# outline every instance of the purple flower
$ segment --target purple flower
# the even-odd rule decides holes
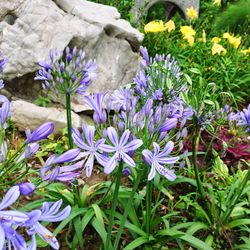
[[[160,132],[166,132],[176,127],[177,123],[178,123],[178,119],[176,118],[167,118],[163,123],[160,128]]]
[[[1,108],[0,109],[0,122],[1,126],[5,128],[6,126],[6,121],[9,114],[10,108],[10,103],[7,99],[6,101],[4,101]]]
[[[96,62],[92,60],[86,62],[85,57],[85,53],[81,50],[77,51],[76,47],[71,50],[67,46],[65,61],[62,53],[58,52],[58,50],[50,51],[50,62],[39,62],[40,68],[34,80],[39,80],[43,81],[42,87],[48,89],[48,90],[53,89],[58,96],[58,93],[64,94],[75,93],[81,94],[85,94],[87,88],[94,78],[96,74],[96,68],[97,70]]]
[[[46,242],[54,249],[59,249],[59,244],[57,240],[50,231],[46,228],[40,223],[41,221],[54,222],[58,222],[63,220],[69,216],[71,210],[70,206],[65,207],[64,209],[59,212],[59,210],[62,204],[62,199],[54,203],[50,202],[44,202],[41,210],[35,210],[27,214],[29,218],[29,219],[26,223],[26,224],[29,228],[27,231],[28,234],[32,236],[32,240],[31,245],[36,246],[36,241],[35,237],[34,237],[36,233]]]
[[[94,111],[94,120],[99,126],[100,122],[105,123],[106,123],[107,117],[106,112],[103,108],[103,106],[105,94],[100,93],[96,93],[95,92],[94,97],[89,96],[85,96],[84,98],[84,102],[88,104]]]
[[[10,188],[2,200],[0,204],[0,219],[1,217],[0,224],[0,249],[5,249],[6,241],[7,239],[8,245],[13,245],[15,249],[25,250],[26,248],[26,244],[24,238],[17,232],[12,228],[12,224],[17,226],[23,224],[29,219],[27,215],[21,212],[13,210],[3,210],[6,208],[10,206],[14,203],[16,202],[20,195],[20,191],[18,186],[13,186],[15,187]]]
[[[143,64],[141,65],[149,66],[150,65],[150,61],[148,53],[147,48],[143,47],[140,47],[140,52],[142,56],[145,61],[145,64],[142,63],[144,62],[140,62]]]
[[[36,128],[32,133],[28,130],[26,130],[26,134],[27,138],[25,142],[27,144],[35,142],[46,138],[53,132],[54,128],[54,123],[52,122],[46,122]]]
[[[173,170],[170,170],[164,167],[165,164],[171,165],[178,161],[179,157],[167,157],[169,153],[173,150],[174,144],[171,140],[166,145],[164,149],[160,153],[160,148],[158,144],[154,142],[153,144],[154,148],[154,153],[147,149],[142,152],[143,157],[146,164],[151,165],[151,169],[148,178],[149,181],[153,179],[155,177],[156,171],[161,175],[162,175],[168,179],[168,180],[173,181],[176,179],[176,175],[175,175]]]
[[[84,131],[85,139],[84,141],[83,138],[81,134],[77,129],[73,128],[72,131],[72,137],[74,141],[75,144],[80,148],[84,150],[82,156],[87,157],[87,161],[85,164],[86,172],[86,176],[89,177],[91,176],[94,164],[95,157],[97,161],[103,166],[107,165],[108,160],[109,159],[99,152],[98,152],[101,148],[105,141],[105,139],[100,139],[95,142],[94,139],[95,134],[95,130],[94,126],[87,126]]]
[[[99,147],[105,152],[110,153],[115,152],[115,153],[104,167],[104,172],[107,174],[112,173],[115,168],[118,162],[122,160],[128,165],[132,167],[135,167],[135,163],[133,159],[128,155],[128,152],[138,149],[143,143],[141,139],[135,139],[127,143],[129,139],[130,133],[129,129],[124,132],[119,141],[118,135],[116,131],[113,127],[109,127],[107,130],[109,139],[113,145],[113,146],[105,144],[103,144]]]
[[[16,162],[17,163],[18,163],[25,159],[29,159],[37,152],[39,148],[39,144],[37,143],[32,143],[26,147],[25,151],[21,154],[20,155]]]
[[[22,183],[18,184],[19,190],[21,195],[22,195],[26,196],[31,194],[35,191],[36,187],[33,183],[27,182],[26,183]]]
[[[53,181],[57,180],[60,181],[70,181],[79,176],[79,174],[77,170],[82,167],[82,162],[80,162],[76,164],[68,166],[60,166],[60,164],[62,164],[66,162],[76,161],[78,156],[80,152],[80,149],[76,148],[78,149],[71,149],[65,152],[61,155],[60,156],[52,155],[48,158],[43,166],[40,171],[41,178],[44,180]]]
[[[247,127],[247,132],[250,132],[250,104],[249,104],[247,109],[242,109],[244,110],[239,113],[240,119],[239,119],[237,124],[239,125],[237,126],[247,126],[248,128]]]

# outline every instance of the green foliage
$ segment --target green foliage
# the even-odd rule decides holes
[[[241,0],[234,4],[230,4],[224,12],[219,15],[216,19],[214,23],[214,31],[218,33],[221,32],[225,31],[229,31],[236,34],[249,34],[250,16],[250,0]]]
[[[50,107],[51,103],[51,100],[47,97],[46,97],[39,95],[38,98],[34,101],[34,105],[35,104],[42,107]]]

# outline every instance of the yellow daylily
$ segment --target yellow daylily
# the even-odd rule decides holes
[[[231,37],[233,37],[227,32],[223,34],[223,38],[227,39]]]
[[[237,49],[241,43],[241,37],[230,37],[229,36],[228,41],[233,47],[233,48]]]
[[[189,44],[191,47],[194,43],[194,36],[190,35],[187,35],[183,37]]]
[[[222,54],[226,54],[227,50],[221,45],[216,43],[214,43],[212,49],[212,55],[218,54],[219,56],[222,52]]]
[[[206,34],[205,30],[203,30],[202,35],[202,40],[205,44],[206,42]]]
[[[197,18],[198,16],[198,14],[196,10],[192,5],[190,8],[187,8],[186,13],[188,17],[192,20]]]
[[[212,4],[219,6],[221,6],[221,0],[214,0],[214,3]]]
[[[214,43],[219,43],[221,40],[222,39],[218,37],[214,37],[210,40]]]
[[[172,32],[170,31],[175,30],[175,23],[171,20],[168,21],[168,22],[164,24],[164,26],[168,32]]]
[[[250,46],[248,49],[242,50],[239,52],[245,55],[248,54],[250,54]]]
[[[184,36],[189,35],[194,36],[196,33],[194,29],[190,26],[181,26],[180,30],[181,32]]]
[[[150,22],[144,26],[144,32],[147,33],[151,33],[149,32],[153,33],[162,32],[166,30],[166,26],[165,28],[164,24],[162,20],[155,20]]]

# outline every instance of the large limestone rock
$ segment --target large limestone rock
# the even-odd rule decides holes
[[[39,107],[31,103],[21,100],[16,100],[11,102],[11,119],[15,124],[20,131],[24,131],[26,128],[30,128],[32,130],[46,121],[50,121],[54,122],[55,126],[55,133],[58,134],[61,132],[61,129],[67,127],[66,120],[67,122],[66,114],[66,110],[63,109]],[[87,124],[92,124],[92,119],[87,116],[82,115],[80,116],[73,112],[72,113],[72,121],[73,127],[81,128],[83,122]]]
[[[138,50],[143,37],[136,29],[132,28],[128,22],[120,19],[120,15],[115,8],[102,5],[82,0],[0,0],[0,49],[8,58],[8,62],[4,72],[4,78],[6,86],[11,93],[19,97],[33,100],[41,90],[41,83],[33,81],[34,77],[38,69],[38,62],[47,58],[50,49],[58,49],[62,51],[69,45],[71,47],[76,46],[83,49],[89,58],[96,59],[98,66],[98,78],[91,84],[89,92],[102,91],[106,91],[116,89],[119,85],[127,83],[134,77],[138,67]]]

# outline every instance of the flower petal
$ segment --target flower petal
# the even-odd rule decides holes
[[[84,131],[86,139],[89,144],[89,145],[93,145],[94,141],[94,139],[95,127],[93,126],[87,126],[86,130]]]
[[[132,167],[135,167],[136,165],[134,161],[128,154],[124,153],[123,152],[122,157],[123,161],[127,164]]]
[[[129,138],[130,132],[129,130],[126,130],[122,135],[120,139],[119,145],[122,146],[124,146],[127,142]]]
[[[150,165],[151,161],[152,163],[153,153],[149,150],[147,149],[142,151],[143,159],[146,164]]]
[[[43,216],[43,215],[38,219],[41,221],[56,222],[61,221],[68,217],[70,213],[71,209],[71,208],[69,205],[62,210],[61,211],[54,215],[48,216]]]
[[[19,198],[20,194],[19,187],[17,186],[13,186],[15,187],[11,187],[6,194],[2,200],[2,202],[0,204],[0,210],[2,210],[10,206],[14,203],[15,203],[18,198]]]
[[[82,149],[87,150],[89,149],[89,146],[87,145],[86,144],[83,140],[80,132],[76,128],[72,128],[72,137],[74,142],[78,147]]]
[[[57,157],[56,158],[54,161],[54,164],[64,163],[65,162],[69,162],[73,160],[77,157],[80,152],[80,149],[76,148],[75,149],[71,149],[69,150]]]
[[[155,165],[156,168],[160,175],[164,176],[166,178],[170,181],[174,181],[176,179],[176,175],[175,175],[173,170],[170,170],[164,167],[156,162]]]
[[[161,153],[158,154],[158,157],[162,157],[166,156],[172,151],[174,147],[174,143],[171,141],[169,141],[164,148]]]
[[[103,151],[109,153],[117,151],[116,150],[116,148],[112,146],[105,144],[101,144],[103,145],[99,145],[99,149]]]
[[[150,181],[155,177],[156,171],[154,166],[152,164],[149,175],[148,176],[148,181]]]
[[[38,222],[34,225],[34,228],[38,235],[53,248],[55,249],[59,249],[59,244],[57,240],[50,231],[43,226]]]
[[[118,135],[116,131],[113,127],[109,127],[107,130],[108,136],[111,142],[114,146],[117,146],[119,142],[118,141]]]
[[[172,164],[176,163],[179,159],[179,157],[161,157],[163,158],[159,158],[158,161],[160,164]]]
[[[154,155],[158,155],[160,151],[160,149],[159,145],[155,142],[153,142],[154,151]]]
[[[133,151],[142,146],[143,142],[142,140],[138,139],[134,139],[125,146],[124,147],[124,152]]]
[[[91,153],[85,165],[86,171],[86,176],[89,177],[91,176],[93,168],[94,162],[94,155],[92,154]]]
[[[4,249],[5,241],[5,232],[0,223],[0,249]]]
[[[117,156],[115,153],[113,156],[109,161],[105,167],[104,165],[104,173],[109,174],[114,170],[117,164]]]

